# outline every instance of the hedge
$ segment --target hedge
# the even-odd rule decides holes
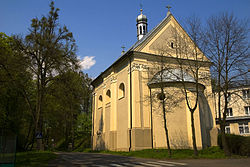
[[[226,140],[228,144],[229,149],[231,153],[244,156],[250,156],[250,136],[243,136],[231,134],[226,134]],[[222,148],[223,148],[222,145],[221,135],[219,135],[218,138],[218,145]]]

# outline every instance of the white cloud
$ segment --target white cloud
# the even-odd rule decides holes
[[[85,56],[82,60],[81,59],[79,63],[81,70],[87,70],[91,68],[96,62],[96,60],[94,60],[94,56]]]

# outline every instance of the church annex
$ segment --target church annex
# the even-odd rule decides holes
[[[164,94],[165,102],[166,118],[171,148],[192,148],[192,136],[190,112],[185,101],[182,84],[184,81],[188,86],[188,93],[192,98],[194,89],[195,77],[187,67],[196,60],[188,57],[181,59],[175,51],[177,46],[174,33],[178,33],[182,38],[187,37],[188,41],[192,43],[192,41],[173,15],[168,11],[167,15],[155,28],[148,32],[147,25],[147,17],[143,14],[141,9],[141,13],[137,18],[137,37],[138,41],[125,52],[110,66],[92,82],[94,88],[93,97],[92,120],[92,148],[95,150],[111,150],[124,151],[155,148],[167,148],[166,141],[161,101],[159,99],[159,90],[163,87],[166,97]],[[200,61],[199,76],[209,76],[203,80],[199,80],[199,86],[195,87],[199,89],[198,105],[194,113],[194,119],[197,147],[199,149],[215,145],[217,144],[217,135],[215,125],[215,119],[210,74],[210,61],[199,51],[203,58]],[[180,67],[178,63],[181,60],[185,66]],[[190,97],[191,105],[193,99]]]

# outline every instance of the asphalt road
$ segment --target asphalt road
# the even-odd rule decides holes
[[[58,152],[58,158],[50,162],[48,166],[51,167],[130,167],[142,167],[146,166],[151,167],[168,167],[166,166],[175,167],[250,167],[250,158],[242,159],[218,159],[214,160],[204,159],[200,159],[178,160],[160,160],[148,159],[136,158],[120,156],[104,154],[86,153],[72,153]]]

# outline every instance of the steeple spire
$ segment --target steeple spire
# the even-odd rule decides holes
[[[147,18],[144,14],[143,16],[142,10],[143,12],[142,7],[142,5],[140,4],[141,9],[140,10],[141,13],[140,14],[137,18],[136,20],[137,22],[137,37],[139,41],[145,34],[146,36],[147,30]]]

